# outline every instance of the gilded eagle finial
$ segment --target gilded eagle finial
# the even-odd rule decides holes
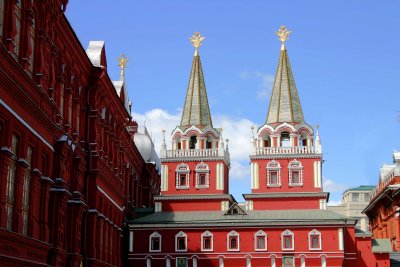
[[[288,37],[292,32],[293,31],[289,31],[285,26],[280,26],[279,30],[276,33],[276,34],[279,38],[283,45],[285,43],[288,38],[289,40],[289,37]]]
[[[118,59],[119,64],[117,65],[122,69],[120,70],[124,70],[127,65],[128,61],[129,61],[127,57],[124,55],[126,54],[122,54]]]
[[[195,32],[189,39],[192,43],[192,45],[196,48],[196,52],[195,54],[197,55],[198,48],[202,45],[202,41],[206,38],[203,36],[201,36],[199,32]]]

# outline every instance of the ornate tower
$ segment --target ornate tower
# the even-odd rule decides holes
[[[250,154],[251,166],[251,183],[252,193],[244,195],[249,209],[259,210],[264,209],[325,209],[329,194],[323,192],[322,187],[321,175],[322,149],[317,129],[314,143],[314,129],[305,123],[301,105],[290,65],[285,43],[290,33],[285,26],[281,26],[277,34],[282,42],[278,66],[274,82],[267,116],[266,123],[257,129],[257,136],[251,138],[251,150]]]
[[[195,48],[195,52],[180,125],[175,128],[172,133],[172,149],[168,150],[164,138],[160,155],[162,167],[161,196],[156,198],[156,211],[214,210],[227,209],[234,200],[228,193],[228,175],[230,160],[228,148],[225,147],[222,135],[222,129],[214,128],[212,122],[202,68],[198,50],[205,38],[197,32],[189,39]]]

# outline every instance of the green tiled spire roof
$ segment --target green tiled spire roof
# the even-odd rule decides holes
[[[304,118],[299,98],[289,60],[288,54],[285,46],[285,42],[289,33],[283,25],[277,33],[280,36],[282,43],[277,71],[275,77],[267,117],[267,123],[269,124],[279,122],[304,122]],[[281,31],[286,31],[286,34],[283,39],[280,34],[282,34]]]
[[[180,126],[185,127],[194,125],[199,126],[212,126],[211,116],[208,101],[201,62],[200,57],[198,51],[198,47],[202,44],[199,42],[205,38],[201,37],[199,33],[195,33],[191,40],[196,48],[196,51],[194,57],[188,86],[181,121]],[[195,42],[201,39],[198,43]]]

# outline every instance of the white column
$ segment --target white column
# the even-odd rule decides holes
[[[321,265],[322,267],[326,267],[326,256],[323,255],[321,258]]]
[[[167,191],[168,189],[168,166],[166,165],[162,165],[161,168],[161,191]]]
[[[301,259],[301,267],[306,267],[305,262],[305,256],[301,256],[300,261]]]
[[[171,259],[172,258],[168,257],[166,259],[166,267],[171,267]]]
[[[339,250],[344,250],[344,239],[343,232],[343,228],[339,228],[338,231],[338,236],[339,246]]]
[[[271,256],[271,267],[276,267],[275,256]]]
[[[197,267],[197,257],[193,257],[193,267]]]
[[[314,187],[317,188],[321,188],[321,161],[314,161]]]
[[[252,163],[251,164],[251,183],[252,189],[258,189],[259,187],[259,170],[258,163],[256,162]]]
[[[129,234],[129,252],[133,252],[133,243],[134,245],[133,241],[134,235],[133,236],[133,231],[130,231]]]
[[[246,258],[246,267],[251,267],[251,258],[252,257],[248,256]]]
[[[146,267],[151,267],[151,259],[152,258],[148,257],[146,259]]]
[[[224,267],[224,261],[222,257],[219,257],[219,267]]]

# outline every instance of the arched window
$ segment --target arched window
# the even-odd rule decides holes
[[[278,187],[281,185],[281,181],[280,172],[281,168],[279,162],[278,162],[274,160],[267,164],[267,186],[270,187]]]
[[[262,147],[271,147],[271,137],[268,135],[266,135],[262,137]]]
[[[208,136],[206,140],[206,146],[205,144],[206,149],[212,149],[212,144],[213,140],[212,136]]]
[[[176,146],[176,150],[181,150],[182,149],[182,145],[181,140],[179,137],[175,139]]]
[[[289,173],[289,186],[302,186],[303,184],[303,167],[300,161],[297,161],[295,158],[294,160],[290,162],[288,167]]]
[[[16,166],[16,160],[18,159],[19,153],[19,145],[20,137],[13,133],[12,138],[11,151],[13,154],[10,159],[8,170],[6,188],[6,210],[7,222],[6,226],[8,230],[12,230],[13,228],[13,221],[14,207],[15,195],[14,197],[15,189]]]
[[[28,146],[27,153],[26,162],[27,160],[28,165],[25,171],[23,187],[22,206],[22,234],[27,236],[28,232],[29,219],[30,197],[30,188],[31,180],[32,164],[33,148],[32,146]]]
[[[180,231],[179,233],[175,235],[175,251],[182,252],[186,252],[187,250],[187,236],[184,232]]]
[[[189,149],[196,149],[197,140],[197,136],[193,135],[194,136],[190,136],[189,145]]]
[[[291,146],[290,133],[285,131],[281,133],[280,144],[281,147],[289,147]]]
[[[264,231],[260,230],[259,231],[255,233],[254,237],[255,243],[255,250],[258,251],[266,251],[267,249],[267,235]]]
[[[227,236],[227,250],[230,251],[239,251],[240,249],[240,242],[239,235],[236,231],[232,230]]]
[[[190,170],[188,165],[183,163],[176,167],[176,188],[179,189],[187,189],[190,187],[189,178]]]
[[[312,250],[321,250],[321,233],[317,230],[315,229],[310,232],[309,232],[308,236],[309,242],[309,249]]]
[[[209,187],[209,166],[206,164],[202,162],[196,166],[196,188],[205,188]]]
[[[155,232],[151,234],[149,238],[149,251],[152,252],[161,252],[161,235],[157,232]]]
[[[201,250],[204,251],[213,251],[213,234],[210,232],[209,231],[205,231],[201,236]]]
[[[282,246],[282,250],[294,250],[294,233],[289,230],[285,230],[281,235]]]
[[[17,56],[19,55],[20,47],[21,24],[21,16],[22,4],[22,0],[15,0],[14,9],[14,18],[13,22],[14,22],[13,28],[12,37],[14,41],[14,55]]]

